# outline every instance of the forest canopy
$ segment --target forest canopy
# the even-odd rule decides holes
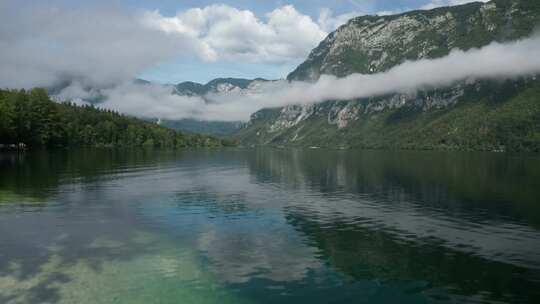
[[[170,148],[195,147],[215,147],[233,145],[232,141],[220,139],[204,135],[186,134],[162,127],[156,124],[120,114],[110,110],[100,109],[92,105],[80,106],[70,102],[58,103],[51,100],[45,90],[40,88],[28,90],[0,90],[0,144],[8,144],[23,143],[28,146],[45,146],[52,147],[85,146],[135,147],[142,146]]]

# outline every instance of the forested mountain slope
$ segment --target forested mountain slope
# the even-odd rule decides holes
[[[328,101],[324,103],[262,110],[254,114],[248,126],[240,131],[238,135],[246,145],[282,145],[414,149],[454,149],[540,151],[540,84],[536,77],[517,80],[462,82],[446,88],[345,101]],[[540,1],[516,0],[497,0],[486,3],[475,3],[426,11],[414,11],[392,16],[366,16],[354,18],[331,34],[312,51],[307,60],[288,76],[288,80],[315,81],[324,73],[342,77],[353,73],[372,74],[382,72],[408,60],[430,59],[444,57],[453,49],[467,50],[487,45],[492,42],[506,42],[529,36],[540,24]]]

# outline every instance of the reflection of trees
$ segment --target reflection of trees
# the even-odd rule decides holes
[[[169,167],[164,180],[135,179],[109,192],[97,193],[91,189],[93,199],[109,204],[106,208],[72,208],[59,227],[57,216],[47,212],[31,214],[32,230],[40,232],[31,240],[24,230],[26,222],[7,217],[0,224],[5,239],[17,240],[0,251],[0,275],[10,272],[10,262],[18,260],[20,253],[37,252],[40,258],[24,260],[21,275],[32,276],[49,260],[49,251],[41,244],[60,244],[60,249],[56,253],[64,263],[70,264],[85,259],[99,267],[103,260],[132,258],[138,251],[151,250],[150,246],[135,243],[132,231],[135,222],[132,208],[123,208],[119,201],[132,202],[144,194],[177,193],[173,199],[179,208],[194,207],[194,213],[185,217],[192,220],[198,212],[202,217],[201,222],[208,223],[208,215],[218,219],[197,244],[229,282],[242,282],[257,269],[268,268],[267,279],[278,281],[304,278],[309,270],[320,265],[318,253],[335,268],[360,280],[383,279],[430,282],[424,289],[451,288],[451,294],[472,295],[482,291],[488,292],[487,298],[512,302],[539,302],[538,277],[526,269],[477,257],[439,245],[436,241],[416,242],[399,239],[389,231],[355,224],[355,209],[351,209],[351,221],[332,216],[332,210],[321,208],[318,213],[327,220],[324,225],[313,219],[311,212],[302,212],[299,208],[344,199],[348,202],[363,199],[372,203],[390,205],[405,202],[420,208],[442,210],[450,220],[470,216],[475,218],[513,216],[502,220],[512,222],[517,218],[525,218],[535,225],[540,215],[536,203],[540,188],[535,187],[540,180],[539,159],[513,158],[507,155],[361,151],[283,150],[170,152],[137,150],[86,150],[31,153],[26,155],[11,154],[0,159],[0,196],[3,191],[45,199],[60,186],[71,181],[91,182],[92,186],[115,179],[117,174],[141,170],[141,176],[153,173],[144,171]],[[255,203],[286,213],[286,221],[277,215],[277,227],[270,227],[267,216],[255,217]],[[116,247],[84,248],[102,234],[124,245]],[[168,223],[186,224],[178,219],[178,212],[173,211],[153,217],[163,220],[169,214]],[[59,199],[74,206],[75,195]],[[52,281],[42,287],[49,287],[64,279],[52,277]],[[59,241],[55,238],[67,231],[69,236]],[[285,190],[277,197],[270,197],[274,191]],[[79,206],[85,205],[86,197],[80,196]],[[181,227],[167,227],[167,231],[179,231]],[[93,218],[101,221],[80,221],[84,218]],[[299,237],[292,229],[300,231]]]
[[[43,199],[56,190],[63,180],[92,181],[97,181],[104,175],[114,174],[126,170],[134,170],[151,166],[159,162],[162,165],[181,155],[182,151],[166,151],[138,149],[77,149],[73,150],[36,151],[21,154],[15,153],[0,154],[0,197],[0,201],[11,201],[11,198],[21,195],[27,199]]]
[[[253,175],[261,182],[275,182],[291,188],[307,188],[322,194],[329,193],[345,193],[366,196],[373,200],[393,203],[404,200],[413,201],[426,207],[436,208],[449,213],[458,213],[463,216],[479,213],[490,218],[511,217],[518,219],[526,219],[534,226],[540,226],[540,207],[537,203],[537,199],[540,195],[540,158],[531,156],[514,157],[504,154],[482,153],[465,153],[386,151],[342,151],[320,150],[281,150],[261,149],[249,157],[249,166]]]
[[[34,282],[35,286],[26,291],[27,298],[36,302],[59,302],[59,285],[71,280],[55,269],[64,269],[83,263],[96,272],[100,273],[103,263],[113,261],[128,261],[142,254],[155,250],[148,241],[141,242],[135,215],[132,208],[127,207],[120,203],[110,204],[113,199],[124,200],[111,188],[104,187],[103,191],[97,191],[96,187],[107,185],[114,179],[142,174],[155,169],[162,169],[183,158],[184,152],[135,149],[125,150],[102,149],[75,150],[34,151],[23,154],[0,154],[0,201],[2,210],[0,224],[2,250],[0,252],[0,277],[9,276],[20,282]],[[84,186],[73,191],[68,187],[63,187],[72,183]],[[32,203],[31,208],[25,209],[22,214],[18,205]],[[121,184],[129,190],[134,181],[132,180]],[[8,302],[10,298],[3,298],[0,291],[0,303]],[[111,243],[101,244],[97,241],[104,238]],[[48,269],[54,257],[54,269]],[[87,192],[84,185],[92,185]],[[39,277],[41,281],[35,282],[34,277]],[[34,204],[39,205],[39,210],[34,208]],[[130,197],[135,197],[142,193],[137,193]],[[102,202],[101,207],[95,207]]]
[[[359,280],[417,281],[426,282],[426,285],[419,290],[428,294],[435,294],[437,289],[443,288],[452,294],[460,296],[477,296],[484,297],[488,300],[495,300],[512,303],[538,303],[540,299],[540,284],[535,270],[525,269],[502,263],[495,262],[448,249],[431,243],[416,244],[396,239],[382,230],[367,229],[338,221],[331,223],[325,222],[324,226],[304,215],[290,213],[287,217],[288,222],[309,237],[315,246],[319,248],[330,264],[338,270]]]
[[[305,193],[305,199],[314,203],[294,202],[286,209],[288,222],[308,237],[335,268],[360,280],[380,279],[429,282],[425,289],[447,288],[455,295],[471,296],[485,290],[487,299],[514,302],[539,302],[540,293],[530,291],[538,289],[538,277],[533,270],[472,255],[475,250],[462,250],[441,244],[442,239],[415,240],[419,236],[402,237],[386,228],[355,223],[358,218],[371,214],[355,207],[347,210],[347,203],[335,204],[335,200],[367,202],[379,210],[376,214],[378,218],[363,220],[385,224],[384,214],[397,217],[399,212],[384,212],[404,208],[414,208],[419,214],[419,219],[427,223],[439,223],[452,225],[453,221],[469,224],[483,222],[518,223],[525,218],[531,226],[540,226],[540,212],[537,200],[540,194],[540,162],[538,158],[524,156],[517,158],[503,154],[366,151],[286,150],[260,150],[249,159],[249,169],[259,182],[280,184],[284,188]],[[464,238],[482,235],[464,231]],[[440,221],[429,221],[430,216],[439,216]],[[343,218],[332,213],[336,211],[343,212]],[[465,228],[451,227],[454,231]],[[443,228],[433,224],[433,229]],[[413,235],[416,230],[406,230]],[[478,239],[480,247],[483,240]],[[443,232],[426,235],[438,235]]]

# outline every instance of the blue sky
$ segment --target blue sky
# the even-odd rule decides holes
[[[213,4],[218,3],[226,4],[241,9],[246,9],[261,15],[281,6],[288,4],[294,5],[298,10],[317,19],[321,8],[330,8],[336,13],[341,14],[353,11],[364,11],[368,13],[409,9],[420,7],[431,2],[430,0],[336,0],[332,1],[324,0],[291,0],[287,1],[281,0],[272,1],[262,0],[223,0],[219,1],[205,0],[163,0],[159,1],[143,0],[123,0],[124,3],[132,7],[151,9],[158,9],[164,13],[168,14],[173,14],[177,11],[187,9],[193,7],[202,7]]]
[[[317,20],[322,9],[330,9],[335,15],[348,14],[353,12],[368,13],[375,13],[383,11],[403,11],[421,7],[432,2],[428,0],[340,0],[336,1],[314,0],[269,1],[257,0],[223,0],[218,2],[210,0],[185,0],[181,1],[175,0],[154,1],[146,0],[123,0],[123,4],[138,9],[159,10],[164,16],[174,16],[177,12],[196,7],[203,7],[217,3],[224,4],[238,9],[251,11],[260,18],[264,19],[266,14],[279,7],[286,5],[292,5],[301,13],[310,16],[313,20]],[[277,63],[262,63],[237,61],[233,62],[227,61],[205,62],[195,58],[180,58],[176,60],[160,64],[146,71],[140,77],[162,83],[176,83],[187,80],[205,83],[213,78],[222,77],[230,77],[253,78],[259,77],[271,79],[283,78],[301,62],[303,58]]]
[[[352,17],[368,14],[387,14],[422,8],[461,4],[472,0],[276,0],[272,1],[252,0],[164,0],[160,1],[140,0],[0,0],[0,19],[4,21],[0,31],[0,44],[4,46],[0,58],[0,85],[6,87],[54,86],[75,79],[84,87],[105,87],[138,78],[165,84],[174,84],[184,81],[206,82],[219,77],[257,78],[276,79],[285,78],[327,35]]]
[[[504,56],[491,54],[492,49],[475,51],[471,54],[455,53],[448,61],[420,61],[411,67],[410,63],[401,68],[402,74],[379,75],[373,79],[363,75],[352,75],[343,79],[325,77],[321,83],[304,83],[272,82],[259,87],[254,94],[235,92],[214,96],[220,102],[208,103],[202,98],[171,95],[170,88],[158,84],[174,84],[184,81],[195,81],[203,83],[218,77],[282,79],[309,55],[310,51],[320,43],[329,33],[355,16],[369,14],[385,14],[466,3],[472,0],[356,0],[330,1],[311,0],[269,1],[221,0],[221,2],[183,0],[150,1],[146,0],[23,0],[0,0],[0,44],[2,48],[0,59],[0,87],[8,88],[57,87],[68,85],[55,96],[60,100],[71,100],[82,102],[105,96],[104,106],[130,115],[171,119],[192,118],[207,120],[246,120],[258,109],[293,104],[366,97],[425,86],[433,80],[437,85],[447,81],[452,82],[482,72],[485,77],[511,74],[517,71],[525,73],[536,72],[540,63],[530,61],[538,51],[538,39],[519,46],[508,46],[510,51],[495,46]],[[152,81],[156,85],[140,86],[132,84],[135,77]],[[511,65],[500,65],[500,58],[509,59],[513,49],[514,59]],[[423,71],[446,70],[441,79]]]

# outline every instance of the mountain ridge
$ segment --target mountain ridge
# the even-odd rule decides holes
[[[395,15],[383,16],[361,16],[353,18],[326,37],[310,54],[307,59],[288,75],[287,80],[315,81],[321,74],[329,74],[341,77],[354,73],[371,74],[385,71],[407,60],[433,59],[445,56],[453,49],[467,50],[484,46],[495,41],[500,42],[511,41],[531,33],[539,20],[538,15],[518,16],[523,13],[538,12],[540,4],[522,0],[496,0],[485,3],[477,2],[457,6],[443,7],[430,10],[416,10]]]
[[[209,93],[218,93],[227,92],[233,90],[247,89],[252,83],[259,82],[264,82],[271,81],[266,79],[260,78],[251,79],[241,78],[234,78],[231,77],[227,78],[216,78],[209,81],[205,84],[189,81],[181,82],[174,86],[176,94],[180,95],[191,96],[201,96],[205,95]]]
[[[536,106],[538,81],[534,78],[501,82],[493,81],[460,82],[450,87],[343,101],[327,101],[319,104],[295,105],[272,109],[265,109],[253,114],[250,122],[237,134],[245,145],[275,145],[374,148],[419,149],[513,150],[529,150],[540,151],[539,113]],[[484,46],[492,42],[507,42],[528,37],[540,23],[540,4],[522,0],[496,0],[485,3],[474,3],[457,6],[409,12],[391,16],[362,16],[354,18],[327,36],[288,77],[289,81],[316,81],[321,75],[326,74],[342,77],[355,73],[372,74],[383,72],[406,61],[441,58],[454,49],[467,50]],[[500,130],[503,125],[528,131],[526,139],[516,132]],[[456,112],[475,121],[486,120],[478,124],[461,120]],[[493,115],[482,117],[476,112],[479,106]],[[517,108],[512,105],[519,103],[529,108]],[[475,142],[467,141],[473,138]],[[490,93],[497,92],[498,96]]]
[[[189,81],[182,82],[175,85],[173,84],[161,85],[171,90],[171,94],[182,96],[188,96],[192,97],[197,96],[202,98],[207,102],[213,102],[207,99],[205,95],[212,93],[225,93],[229,92],[249,89],[250,85],[257,83],[271,81],[263,78],[248,79],[242,78],[215,78],[205,84]],[[162,119],[159,117],[143,117],[144,119],[160,124],[161,126],[191,134],[203,134],[224,137],[228,137],[234,134],[244,126],[245,122],[237,121],[206,121],[188,118],[184,119],[172,120]],[[85,102],[97,105],[105,100],[105,96],[100,89],[89,87],[81,87],[91,97],[84,99]],[[62,102],[65,101],[58,96],[62,91],[75,83],[72,81],[65,81],[58,85],[47,89],[49,95],[55,100]],[[156,84],[152,82],[141,78],[137,78],[132,81],[133,85],[142,86]]]
[[[263,78],[248,79],[242,78],[218,78],[210,80],[205,84],[188,81],[182,82],[174,86],[173,94],[184,96],[197,96],[201,97],[208,103],[213,101],[207,99],[206,95],[212,93],[225,93],[246,90],[252,85],[257,83],[271,81]],[[189,119],[171,120],[161,120],[160,125],[173,129],[190,133],[198,133],[224,137],[228,137],[233,135],[239,131],[245,124],[245,122],[237,121],[205,121],[187,118]]]

